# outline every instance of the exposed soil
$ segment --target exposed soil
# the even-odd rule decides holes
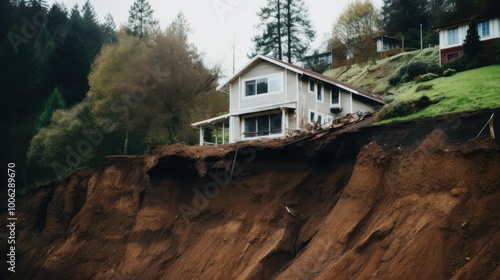
[[[500,146],[485,134],[472,141],[487,121],[492,112],[476,112],[381,126],[371,126],[369,119],[335,132],[320,134],[305,141],[292,143],[295,139],[258,141],[213,147],[188,146],[181,144],[151,149],[150,155],[109,157],[105,165],[96,170],[83,169],[62,181],[43,186],[19,199],[16,250],[17,255],[16,274],[8,273],[3,261],[0,276],[4,279],[369,279],[500,279]],[[500,120],[495,120],[498,137]]]

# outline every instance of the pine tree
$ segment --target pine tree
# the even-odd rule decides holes
[[[153,18],[153,10],[151,6],[147,0],[135,0],[129,11],[128,27],[131,29],[133,35],[138,36],[142,39],[145,36],[152,32],[158,25],[158,21]]]
[[[116,25],[113,18],[109,12],[104,18],[105,22],[104,23],[101,27],[103,35],[103,39],[104,43],[115,42],[116,42]]]
[[[261,8],[258,14],[260,18],[260,23],[256,26],[261,30],[261,34],[257,35],[253,38],[254,44],[254,52],[248,57],[252,57],[258,54],[268,55],[276,58],[281,59],[285,56],[288,62],[301,61],[309,48],[310,42],[314,39],[315,33],[308,18],[308,13],[303,0],[268,0],[267,6]]]
[[[37,118],[34,125],[35,135],[42,128],[48,126],[50,122],[53,112],[58,109],[62,109],[66,107],[66,103],[59,89],[56,87],[46,101],[41,112],[40,113]]]
[[[479,36],[477,28],[477,24],[475,19],[474,17],[470,20],[469,24],[469,28],[468,28],[466,37],[463,43],[463,48],[464,54],[472,58],[476,57],[477,55],[481,53],[482,49],[482,43]]]

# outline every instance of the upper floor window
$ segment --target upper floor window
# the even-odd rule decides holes
[[[309,80],[309,92],[311,93],[315,93],[318,101],[323,101],[323,94],[322,85],[319,83],[314,82],[316,81],[310,80]]]
[[[245,81],[245,96],[251,96],[268,93],[283,92],[283,74],[277,74],[268,76]]]
[[[489,25],[489,21],[478,22],[477,25],[478,33],[480,37],[486,37],[490,35]]]
[[[458,34],[458,28],[447,29],[447,44],[449,45],[453,44],[457,44],[459,43]]]

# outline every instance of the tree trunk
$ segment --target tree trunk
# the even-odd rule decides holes
[[[278,35],[278,49],[279,55],[278,53],[279,59],[280,60],[282,60],[282,47],[281,30],[281,11],[280,0],[278,0],[277,3],[277,11],[278,29],[277,31]]]
[[[288,46],[288,54],[287,52],[288,59],[288,63],[292,63],[291,58],[291,0],[287,0],[287,13],[288,11],[287,18],[287,24],[288,38],[287,42]]]

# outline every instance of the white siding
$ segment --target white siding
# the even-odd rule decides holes
[[[342,111],[341,113],[336,115],[337,118],[339,114],[340,115],[342,116],[352,112],[351,111],[351,99],[350,95],[351,93],[345,90],[341,89],[341,105]]]
[[[458,26],[452,26],[440,29],[439,34],[440,49],[444,49],[449,48],[462,46],[464,40],[465,40],[468,28],[468,22]],[[488,40],[496,38],[500,38],[500,18],[493,18],[489,20],[490,36],[482,37],[480,39],[481,41]],[[458,28],[458,42],[454,44],[448,44],[448,29]],[[478,19],[477,22],[482,22],[483,20]]]
[[[234,143],[234,142],[242,140],[242,138],[240,126],[240,118],[237,116],[231,116],[230,119],[230,143]]]
[[[239,99],[239,92],[238,79],[236,79],[236,81],[230,84],[230,111],[233,111],[238,109],[240,100]]]
[[[242,109],[247,109],[262,106],[267,106],[275,104],[284,103],[286,99],[285,91],[286,85],[283,85],[283,92],[275,93],[269,93],[251,96],[244,96],[243,90],[245,81],[251,79],[260,77],[264,77],[270,75],[279,73],[283,73],[284,77],[284,69],[280,67],[265,61],[262,61],[247,72],[240,76],[239,93],[238,97],[240,100],[239,108],[235,109],[231,106],[231,113],[235,110]],[[283,77],[283,84],[285,79]]]
[[[286,98],[285,102],[296,101],[297,97],[297,83],[299,82],[297,78],[297,74],[294,72],[286,70],[286,76],[285,80],[286,84],[285,88],[286,94]]]
[[[294,110],[289,110],[287,114],[288,116],[288,124],[286,128],[288,129],[292,129],[292,130],[296,129],[297,122],[297,118],[296,114]]]
[[[373,112],[373,107],[366,103],[360,100],[362,98],[360,97],[355,97],[353,94],[353,113],[355,113],[361,110],[362,111],[366,113],[371,112]]]

